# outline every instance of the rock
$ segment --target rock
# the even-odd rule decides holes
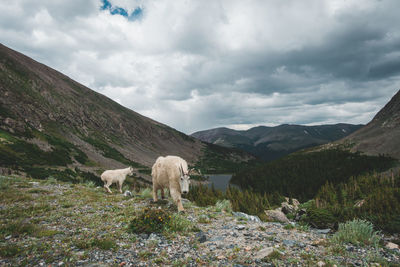
[[[285,197],[285,199],[286,201],[281,203],[281,211],[286,214],[293,213],[294,213],[298,210],[298,206],[300,205],[299,201],[296,199],[292,199],[291,204],[289,204],[290,200],[288,197]]]
[[[5,237],[5,240],[7,240],[11,239],[12,235],[9,235]]]
[[[224,260],[226,257],[224,255],[220,255],[216,257],[218,258],[216,259],[220,260]]]
[[[320,229],[316,230],[316,233],[321,234],[327,234],[332,230],[328,228],[326,229]]]
[[[212,242],[219,241],[223,241],[225,238],[221,236],[215,236],[211,238],[208,240]]]
[[[296,243],[296,241],[292,240],[284,240],[282,241],[284,245],[291,247],[295,245]]]
[[[293,198],[292,197],[292,202],[294,207],[296,207],[296,211],[297,209],[300,204],[300,203],[297,199]]]
[[[127,197],[131,197],[132,195],[133,194],[129,191],[127,189],[124,193],[124,196]]]
[[[139,237],[143,239],[147,239],[148,238],[148,234],[144,233],[140,233],[142,234],[139,234]]]
[[[157,240],[160,238],[156,235],[158,234],[153,233],[152,232],[148,238],[150,240]]]
[[[235,217],[244,218],[248,220],[248,221],[255,222],[261,222],[260,218],[258,216],[250,215],[247,214],[242,212],[232,212],[232,213]]]
[[[389,249],[399,249],[399,245],[396,244],[391,242],[387,242],[389,243],[386,243],[385,247]]]
[[[321,267],[326,265],[325,262],[321,261],[320,260],[317,264],[317,266]]]
[[[245,228],[245,226],[243,225],[239,225],[235,227],[237,228],[236,229],[240,231],[240,230],[244,230]]]
[[[260,259],[258,260],[264,259],[264,258],[269,256],[274,250],[274,248],[272,247],[268,247],[263,249],[259,251],[258,251],[254,257],[254,259]]]
[[[285,214],[281,211],[278,209],[274,209],[276,210],[266,210],[265,213],[270,220],[272,221],[276,221],[285,223],[289,223],[289,221]]]
[[[288,202],[283,202],[281,205],[281,209],[284,214],[287,214],[295,212],[295,210],[294,206],[287,203]]]
[[[207,237],[203,231],[199,231],[201,232],[196,233],[195,237],[198,242],[202,243],[206,242],[207,238]]]
[[[322,245],[327,241],[324,239],[320,239],[313,241],[311,245],[314,246],[318,246]]]

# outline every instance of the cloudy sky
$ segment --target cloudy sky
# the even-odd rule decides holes
[[[400,88],[400,0],[271,0],[267,1],[221,0],[51,0],[0,0],[0,42],[62,72],[81,83],[140,113],[187,133],[222,126],[243,129],[258,125],[300,124],[367,123]]]

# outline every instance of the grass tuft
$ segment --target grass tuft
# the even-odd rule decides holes
[[[151,198],[152,198],[152,189],[148,188],[143,188],[145,189],[141,189],[139,193],[140,197],[144,199]]]
[[[379,242],[381,239],[378,232],[373,230],[373,224],[367,221],[358,219],[354,219],[353,221],[347,221],[349,222],[339,224],[339,228],[337,232],[333,235],[331,241],[336,244],[351,243],[355,245],[371,245],[377,247]]]
[[[215,211],[220,212],[224,211],[230,213],[232,213],[232,206],[229,200],[225,199],[223,200],[218,200],[215,205]]]

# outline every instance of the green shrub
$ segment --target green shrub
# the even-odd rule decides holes
[[[283,255],[281,254],[282,253],[276,250],[272,250],[274,251],[262,260],[268,262],[270,261],[277,260],[281,259]]]
[[[134,217],[129,226],[129,231],[133,233],[145,233],[149,234],[155,232],[162,232],[169,224],[172,218],[171,214],[167,211],[160,209],[146,208],[140,211],[138,215]]]
[[[286,224],[284,227],[284,229],[288,230],[292,230],[296,228],[295,226],[289,223],[290,224]]]
[[[93,238],[88,240],[86,239],[77,239],[73,241],[73,243],[77,248],[82,249],[88,249],[94,247],[96,247],[105,250],[109,250],[117,248],[118,246],[114,240],[108,237],[104,237],[100,238]]]
[[[335,223],[337,220],[333,215],[328,209],[320,208],[314,206],[307,209],[307,214],[305,218],[302,218],[302,221],[308,223],[313,226],[317,228],[333,228]]]
[[[367,221],[358,219],[354,219],[353,221],[347,221],[349,222],[339,224],[339,228],[337,232],[332,236],[332,241],[337,244],[347,243],[351,243],[355,245],[371,245],[375,247],[377,246],[381,238],[378,232],[373,230],[373,224]]]
[[[113,249],[117,247],[116,241],[110,238],[96,238],[92,240],[91,245],[91,246],[99,248],[104,250],[108,250]]]
[[[11,180],[10,179],[3,176],[0,176],[0,190],[5,190],[10,188],[12,183],[11,184]]]
[[[3,257],[13,257],[22,253],[23,251],[24,253],[24,248],[18,246],[14,244],[7,244],[5,245],[0,245],[0,256]]]
[[[33,235],[38,229],[36,225],[29,223],[25,223],[21,221],[16,221],[18,222],[14,222],[0,226],[0,234],[7,235],[19,236],[25,234],[29,235]]]

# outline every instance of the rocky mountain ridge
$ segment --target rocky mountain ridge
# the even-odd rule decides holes
[[[265,160],[270,160],[278,158],[298,150],[331,142],[342,138],[361,128],[362,125],[341,124],[312,126],[294,125],[285,124],[273,127],[262,126],[256,127],[243,131],[239,131],[226,128],[219,128],[196,132],[191,135],[202,141],[228,147],[238,148],[253,154]]]
[[[351,152],[359,151],[371,155],[376,155],[383,154],[388,155],[397,159],[400,159],[400,89],[392,98],[376,115],[367,125],[348,136],[333,144],[344,144],[351,147]]]

